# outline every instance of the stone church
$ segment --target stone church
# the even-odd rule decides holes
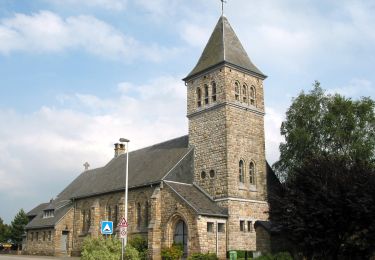
[[[150,258],[161,259],[161,248],[169,247],[174,243],[183,243],[185,256],[197,252],[207,252],[216,253],[221,259],[225,259],[228,251],[239,250],[251,252],[268,252],[271,248],[269,231],[267,194],[271,185],[277,181],[265,158],[264,110],[264,87],[263,82],[266,77],[252,62],[225,16],[221,16],[196,66],[183,80],[187,89],[187,115],[189,123],[188,135],[143,148],[129,153],[129,196],[128,231],[130,236],[137,234],[144,236],[148,242]],[[100,236],[100,220],[112,220],[116,226],[124,211],[124,192],[126,152],[123,144],[115,144],[115,156],[104,167],[93,169],[86,169],[53,200],[39,205],[27,213],[30,221],[26,228],[26,236],[24,240],[24,252],[30,254],[61,255],[79,255],[83,241],[87,236],[96,237]]]

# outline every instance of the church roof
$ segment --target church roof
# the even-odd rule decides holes
[[[219,206],[214,202],[212,198],[211,198],[199,189],[195,184],[181,183],[166,181],[164,182],[184,201],[199,215],[215,216],[222,217],[227,217],[228,213],[226,209]]]
[[[213,31],[205,48],[198,62],[194,68],[184,80],[191,78],[200,73],[220,65],[228,64],[251,73],[261,78],[267,78],[251,61],[237,36],[225,16],[221,16]]]

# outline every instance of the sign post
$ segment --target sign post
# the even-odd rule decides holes
[[[123,260],[124,252],[124,248],[126,245],[125,240],[127,237],[127,230],[128,224],[124,216],[119,222],[118,226],[120,229],[120,233],[119,231],[120,237],[120,238],[122,241],[122,258]]]

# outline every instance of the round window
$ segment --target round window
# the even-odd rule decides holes
[[[214,170],[210,170],[209,174],[210,176],[210,178],[214,178],[215,176],[215,171]]]
[[[201,173],[201,178],[204,179],[206,178],[206,173],[207,172],[203,171]]]

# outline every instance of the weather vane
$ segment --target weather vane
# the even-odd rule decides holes
[[[222,3],[222,16],[224,13],[224,3],[226,3],[228,2],[224,0],[220,0]]]

